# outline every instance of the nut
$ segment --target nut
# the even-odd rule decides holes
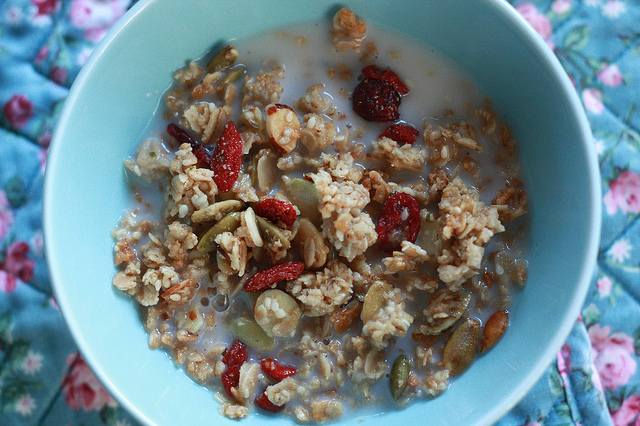
[[[297,141],[300,135],[301,124],[299,119],[295,112],[288,106],[282,104],[272,103],[265,108],[266,122],[266,127],[267,133],[272,143],[283,153],[289,153],[296,147]]]
[[[255,320],[269,336],[276,337],[284,337],[293,336],[297,329],[301,316],[301,311],[297,303],[291,296],[280,290],[274,289],[262,292],[257,299],[253,310]]]

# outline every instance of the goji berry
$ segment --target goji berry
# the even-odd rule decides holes
[[[399,114],[398,110],[401,100],[399,93],[389,84],[384,81],[375,79],[365,78],[354,90],[352,97],[352,106],[354,111],[363,118],[368,121],[380,122],[393,121],[399,119]]]
[[[379,245],[384,252],[390,254],[401,249],[401,243],[406,240],[412,243],[416,241],[420,228],[420,213],[417,200],[409,194],[397,192],[389,197],[385,202],[377,224],[377,233]]]
[[[262,370],[272,378],[279,381],[291,376],[295,375],[297,371],[295,367],[286,366],[279,363],[271,358],[266,358],[261,361],[261,366]]]
[[[235,340],[232,345],[227,351],[224,356],[222,360],[223,363],[228,366],[235,365],[240,365],[247,360],[247,346],[239,340]]]
[[[390,85],[398,92],[402,95],[407,95],[409,91],[408,87],[404,84],[395,72],[389,69],[382,71],[375,65],[370,65],[362,68],[362,74],[367,78],[375,79],[384,81]]]
[[[287,226],[292,226],[296,220],[297,214],[295,208],[290,202],[274,198],[268,198],[259,202],[254,209],[256,214],[265,218],[276,224],[280,221],[284,223]]]
[[[405,144],[413,144],[416,140],[420,132],[415,128],[411,126],[407,125],[398,124],[394,124],[387,127],[382,133],[379,137],[387,137],[397,142]]]
[[[220,192],[226,192],[230,191],[237,180],[242,166],[242,158],[243,142],[241,137],[234,122],[230,121],[225,126],[221,135],[217,141],[211,160],[211,168],[214,173],[214,180]]]
[[[167,126],[167,133],[171,136],[175,138],[180,144],[189,143],[194,149],[201,144],[185,132],[186,131],[181,128],[177,125],[172,123]]]
[[[284,409],[286,405],[279,406],[272,403],[268,398],[264,390],[259,396],[255,398],[255,404],[259,407],[265,410],[272,412],[278,412]]]
[[[167,133],[176,139],[180,144],[187,143],[191,144],[192,150],[198,161],[198,167],[211,169],[211,157],[206,148],[197,141],[176,124],[172,123],[167,126]]]
[[[238,388],[239,384],[240,370],[240,365],[229,365],[226,369],[221,376],[221,380],[226,393],[229,397],[233,398],[234,396],[232,392],[231,393],[231,388]]]
[[[382,72],[381,79],[389,84],[402,95],[408,95],[409,91],[408,87],[404,84],[395,72],[389,69]]]
[[[361,70],[362,74],[367,78],[370,78],[378,80],[382,79],[382,75],[379,68],[375,65],[368,65]]]
[[[280,282],[295,279],[303,272],[305,266],[304,262],[296,261],[287,261],[258,272],[248,279],[243,286],[243,290],[247,292],[256,292],[268,289]]]

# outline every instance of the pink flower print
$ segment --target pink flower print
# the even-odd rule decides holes
[[[622,263],[631,257],[631,251],[633,247],[626,238],[620,238],[610,247],[607,253],[610,257],[613,262]]]
[[[36,406],[34,398],[28,393],[26,393],[20,397],[16,403],[14,410],[24,417],[31,415]]]
[[[516,9],[523,17],[545,41],[552,35],[552,28],[549,19],[543,14],[538,11],[535,5],[530,2],[524,2],[515,7]]]
[[[598,140],[594,139],[593,144],[594,142],[594,147],[597,155],[601,156],[604,152],[604,143],[602,140]]]
[[[612,282],[609,277],[604,277],[596,281],[596,287],[599,293],[600,297],[608,297],[611,293],[612,286]]]
[[[22,10],[15,6],[11,6],[13,7],[9,7],[5,14],[5,18],[7,23],[11,25],[18,25],[22,19],[23,17]]]
[[[13,212],[10,207],[9,202],[4,191],[0,189],[0,241],[7,235],[12,224],[14,219]]]
[[[613,215],[619,209],[624,213],[640,213],[640,174],[633,171],[628,170],[623,172],[614,180],[609,183],[609,190],[604,196],[603,201],[607,209],[608,214]]]
[[[553,12],[559,15],[561,15],[571,10],[571,1],[569,0],[555,0],[552,4],[551,8],[552,8]]]
[[[603,113],[604,109],[604,105],[602,102],[602,94],[598,89],[591,88],[585,89],[582,93],[582,99],[586,109],[590,112],[599,115]]]
[[[611,87],[616,87],[621,85],[623,81],[623,77],[621,73],[617,64],[611,64],[598,71],[597,74],[598,79],[604,84]]]
[[[626,12],[626,4],[621,1],[617,0],[608,0],[606,4],[603,7],[602,11],[605,16],[612,19],[615,19]]]
[[[1,268],[25,282],[32,280],[34,269],[36,262],[28,257],[27,255],[30,249],[29,245],[24,241],[17,241],[9,246],[4,261],[0,265]]]
[[[62,386],[62,392],[66,397],[66,402],[69,407],[77,410],[82,409],[86,411],[99,411],[106,405],[114,407],[117,405],[114,399],[105,389],[79,354],[73,354],[68,357],[67,362],[73,365],[70,371],[63,381]]]
[[[562,347],[560,353],[562,357],[566,367],[566,371],[569,372],[571,371],[571,349],[570,345],[565,343]]]
[[[44,253],[44,248],[43,235],[41,230],[35,231],[30,241],[30,245],[33,251],[37,256],[41,256],[42,257]]]
[[[28,375],[32,376],[41,370],[42,367],[43,355],[40,353],[29,350],[27,354],[20,367],[23,372]]]
[[[59,85],[63,85],[66,83],[67,77],[67,69],[63,67],[55,66],[51,69],[50,73],[50,77],[52,81]]]
[[[38,52],[34,60],[36,64],[40,64],[45,60],[46,60],[49,55],[50,51],[49,47],[45,45]]]
[[[0,291],[7,293],[13,293],[17,286],[17,281],[15,277],[0,269]]]
[[[46,15],[50,15],[58,10],[60,5],[59,0],[30,0],[37,8],[36,16]]]
[[[640,413],[640,395],[633,395],[628,398],[624,400],[620,407],[612,414],[612,418],[614,426],[627,426],[637,418]]]
[[[41,173],[44,174],[45,172],[47,162],[48,154],[48,149],[44,149],[40,151],[39,151],[37,155],[38,157],[40,169]]]
[[[117,20],[125,14],[129,0],[111,0],[107,1],[101,0],[73,0],[70,7],[70,16],[72,24],[77,27],[84,30],[84,35],[89,41],[96,42],[100,41],[106,33]]]
[[[5,105],[3,111],[4,115],[12,126],[17,129],[24,127],[33,116],[34,113],[34,109],[33,105],[26,95],[20,94],[15,94]]]
[[[596,323],[588,329],[592,347],[592,356],[594,360],[594,365],[599,375],[603,386],[608,389],[615,389],[620,386],[627,384],[631,376],[636,373],[637,364],[632,355],[634,351],[633,340],[631,337],[623,333],[615,333],[609,336],[610,330],[609,326],[601,327]]]
[[[52,135],[51,131],[47,130],[42,133],[39,136],[37,141],[38,145],[44,148],[48,148],[50,144],[52,136]]]

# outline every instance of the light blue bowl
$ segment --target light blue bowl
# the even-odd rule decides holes
[[[278,1],[150,0],[137,3],[102,42],[76,79],[55,131],[46,171],[44,217],[46,252],[57,301],[84,357],[113,395],[142,422],[168,425],[237,424],[220,416],[211,392],[197,385],[171,363],[163,351],[148,349],[147,337],[133,303],[111,287],[114,270],[111,231],[129,201],[121,162],[135,150],[136,141],[157,107],[162,92],[172,83],[171,74],[188,59],[199,57],[216,42],[248,36],[276,26],[328,18],[337,5],[329,1]],[[448,425],[489,424],[496,421],[525,394],[553,359],[578,316],[593,272],[600,229],[600,201],[598,169],[588,124],[575,90],[548,47],[505,2],[496,0],[420,0],[393,2],[354,0],[347,5],[367,21],[427,42],[461,65],[482,85],[518,136],[531,204],[532,233],[529,284],[512,305],[511,326],[498,346],[481,358],[438,399],[421,401],[403,410],[364,418],[364,425],[413,424]],[[283,420],[253,414],[242,424],[277,423]]]

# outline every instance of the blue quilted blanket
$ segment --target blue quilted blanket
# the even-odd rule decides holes
[[[0,0],[0,424],[75,425],[85,424],[136,425],[136,421],[108,394],[79,354],[53,298],[44,258],[41,222],[43,176],[52,129],[71,83],[99,40],[130,6],[131,0]],[[640,100],[640,3],[636,0],[515,0],[512,4],[547,42],[565,68],[583,102],[593,130],[593,143],[600,159],[603,204],[603,228],[597,268],[581,317],[554,362],[526,397],[498,425],[640,425],[640,373],[637,366],[640,353],[640,116],[637,105]]]

